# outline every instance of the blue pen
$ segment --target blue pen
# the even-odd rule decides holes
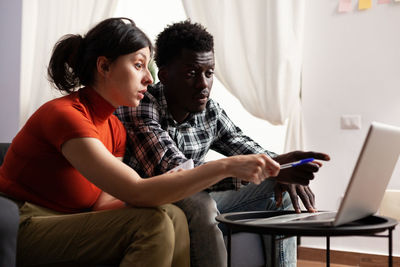
[[[305,159],[304,159],[297,161],[289,163],[283,164],[280,166],[281,171],[283,169],[284,169],[297,166],[300,165],[301,165],[314,161],[314,158],[307,158]]]

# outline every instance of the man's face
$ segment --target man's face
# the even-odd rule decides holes
[[[160,79],[165,87],[169,110],[170,110],[176,121],[181,122],[191,113],[195,113],[203,111],[209,98],[211,89],[213,82],[214,69],[215,65],[214,58],[214,54],[212,51],[206,52],[195,52],[190,50],[184,49],[179,57],[172,62],[161,71],[160,72]]]

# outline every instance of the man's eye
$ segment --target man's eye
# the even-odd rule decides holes
[[[196,71],[194,70],[190,70],[192,71],[189,71],[185,74],[189,77],[194,77],[196,75]]]
[[[212,70],[210,70],[206,72],[206,76],[209,78],[213,76],[214,75],[214,71]]]

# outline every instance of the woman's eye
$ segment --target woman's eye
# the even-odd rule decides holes
[[[141,69],[143,66],[143,64],[141,63],[135,63],[135,67],[138,69]]]

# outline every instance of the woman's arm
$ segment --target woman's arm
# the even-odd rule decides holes
[[[236,156],[213,161],[193,169],[161,175],[146,179],[142,179],[134,170],[120,161],[110,153],[98,139],[94,138],[77,138],[66,141],[62,146],[62,153],[66,158],[80,173],[97,186],[104,191],[118,199],[134,206],[156,206],[167,203],[171,203],[182,199],[200,191],[208,187],[222,179],[231,176],[242,177],[246,180],[258,184],[266,177],[275,176],[279,173],[279,164],[264,154]]]
[[[105,210],[116,209],[121,208],[126,206],[126,204],[122,201],[112,196],[104,191],[102,191],[94,205],[92,206],[92,210],[96,211],[101,210]]]
[[[126,204],[122,201],[112,196],[104,191],[102,191],[98,198],[96,202],[93,206],[92,209],[95,210],[103,210],[116,209],[121,208],[126,206]],[[121,157],[116,157],[118,160],[122,162],[123,158]]]

